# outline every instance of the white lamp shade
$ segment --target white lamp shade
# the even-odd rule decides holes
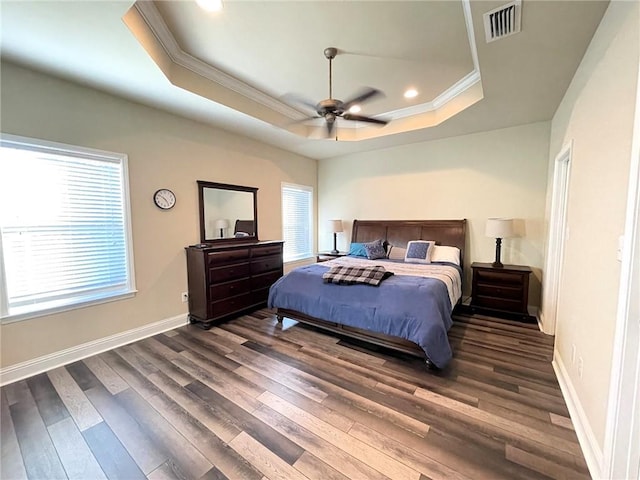
[[[220,219],[215,222],[215,228],[220,229],[224,229],[229,227],[229,223],[228,220],[224,219]]]
[[[488,218],[486,225],[486,229],[485,236],[493,238],[506,238],[514,236],[514,226],[513,219],[501,218]]]
[[[342,232],[343,230],[342,220],[329,220],[329,230],[331,233],[335,233]]]

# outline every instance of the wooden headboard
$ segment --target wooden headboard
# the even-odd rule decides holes
[[[257,234],[254,230],[254,220],[239,220],[239,219],[235,221],[234,230],[234,234],[239,232],[243,232],[253,236]]]
[[[351,242],[369,242],[381,238],[391,245],[406,248],[408,242],[412,240],[435,240],[437,245],[445,245],[458,247],[460,251],[461,266],[464,265],[464,254],[466,239],[466,219],[459,220],[353,220]]]

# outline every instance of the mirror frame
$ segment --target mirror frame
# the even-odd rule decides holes
[[[198,180],[199,213],[200,225],[200,239],[201,243],[245,243],[258,241],[258,228],[257,205],[257,194],[258,188],[252,187],[235,185],[213,182]],[[239,237],[206,239],[204,203],[204,190],[205,188],[252,193],[253,199],[254,236]]]

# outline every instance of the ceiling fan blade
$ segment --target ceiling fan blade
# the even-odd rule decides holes
[[[304,119],[294,120],[292,121],[287,123],[286,125],[292,125],[299,124],[311,121],[312,120],[317,120],[322,118],[324,118],[319,116],[315,115],[317,116],[311,116],[303,118]]]
[[[383,94],[381,91],[374,88],[367,88],[355,97],[347,101],[343,102],[343,107],[345,111],[350,109],[353,106],[364,102],[372,98]]]
[[[345,120],[358,121],[373,123],[381,125],[385,125],[390,122],[387,120],[368,117],[346,113],[342,116]]]
[[[281,97],[281,99],[287,102],[294,103],[305,108],[315,112],[317,111],[316,104],[312,103],[312,102],[297,95],[288,93]]]

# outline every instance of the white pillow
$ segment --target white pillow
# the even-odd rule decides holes
[[[432,252],[431,257],[431,262],[446,262],[455,264],[460,266],[460,252],[459,248],[451,246],[445,246],[435,245]]]
[[[416,263],[427,264],[431,262],[431,254],[436,241],[426,240],[417,240],[413,241],[408,241],[407,248],[404,260],[407,263]]]

